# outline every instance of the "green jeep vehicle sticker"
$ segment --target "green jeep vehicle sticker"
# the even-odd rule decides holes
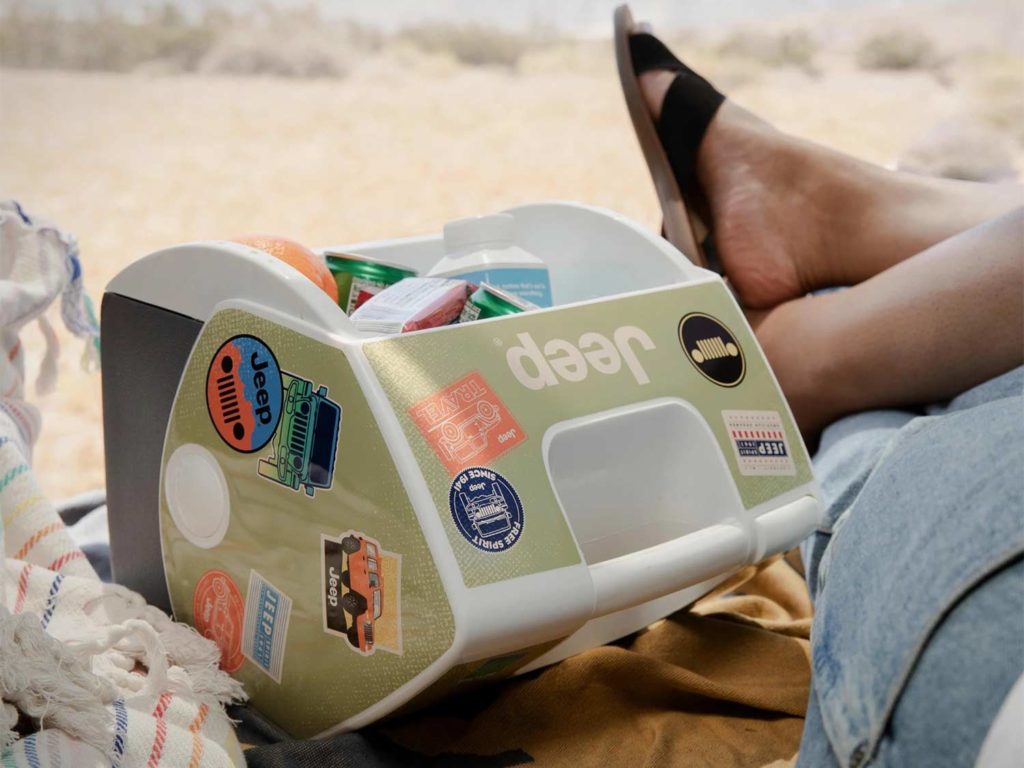
[[[336,452],[342,413],[341,407],[327,397],[328,389],[321,384],[314,392],[312,382],[282,371],[282,382],[284,389],[284,406],[277,432],[272,442],[273,452],[269,457],[259,460],[258,471],[260,476],[298,491],[301,485],[308,496],[314,496],[316,488],[329,489],[332,485]]]

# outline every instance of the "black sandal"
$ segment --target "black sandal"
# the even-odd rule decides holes
[[[696,160],[698,149],[710,123],[725,99],[709,82],[686,66],[659,40],[637,26],[627,5],[616,8],[614,16],[615,46],[619,75],[631,119],[654,182],[664,217],[662,234],[692,261],[699,266],[723,273],[714,245],[713,234],[699,212],[708,210],[696,177]],[[641,91],[638,78],[641,73],[660,69],[676,72],[675,77],[665,96],[659,121],[656,125]]]

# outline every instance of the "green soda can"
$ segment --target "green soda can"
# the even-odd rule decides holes
[[[459,318],[460,323],[514,314],[539,308],[539,307],[512,294],[486,283],[481,283],[477,289],[470,296],[465,305]]]
[[[409,277],[414,277],[418,274],[416,270],[370,257],[354,254],[326,251],[324,254],[327,265],[333,275],[339,289],[339,306],[349,315],[370,298],[389,286]]]

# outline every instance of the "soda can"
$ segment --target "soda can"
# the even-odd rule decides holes
[[[339,306],[349,315],[366,301],[389,286],[409,277],[414,277],[418,274],[416,270],[363,255],[326,251],[324,254],[327,265],[333,275],[338,287],[339,295]]]
[[[486,283],[481,283],[477,289],[470,296],[463,309],[459,319],[459,323],[514,314],[540,308],[536,305],[522,299],[510,293]]]

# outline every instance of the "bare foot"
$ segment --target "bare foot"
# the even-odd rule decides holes
[[[788,136],[727,99],[709,126],[697,156],[697,177],[705,196],[702,213],[711,217],[717,249],[727,274],[743,303],[750,308],[768,308],[834,282],[843,272],[836,262],[837,243],[855,218],[859,184],[848,178],[851,163],[863,174],[865,164],[813,144]],[[659,117],[665,94],[674,77],[674,72],[655,71],[640,75],[640,86],[656,121]],[[836,206],[835,195],[843,194],[845,205]]]
[[[939,399],[947,389],[903,384],[903,390],[919,394],[895,398],[889,378],[878,383],[874,350],[890,341],[893,317],[882,317],[864,357],[865,332],[859,322],[876,322],[879,289],[892,300],[883,306],[902,319],[908,286],[900,284],[898,292],[858,285],[874,277],[887,287],[901,279],[890,277],[913,255],[1020,206],[1022,188],[933,179],[883,169],[781,132],[726,99],[709,125],[696,157],[697,182],[705,199],[694,201],[697,210],[714,231],[717,252],[809,445],[816,443],[820,430],[840,416],[865,408]],[[640,85],[656,123],[674,73],[656,70],[639,75]],[[856,286],[847,291],[811,296],[807,293],[826,286]],[[919,284],[929,274],[926,267],[910,281]],[[926,316],[931,300],[918,296]],[[864,296],[876,297],[873,307],[865,306]],[[865,382],[878,384],[869,391]]]
[[[938,179],[891,171],[856,159],[842,153],[784,133],[727,99],[708,127],[697,156],[697,179],[706,199],[698,202],[698,210],[713,228],[717,250],[730,281],[743,303],[750,308],[767,308],[822,287],[856,284],[943,240],[1018,207],[1024,193],[1019,185],[994,185]],[[639,76],[640,87],[657,122],[664,97],[675,75],[668,71],[650,71]]]

